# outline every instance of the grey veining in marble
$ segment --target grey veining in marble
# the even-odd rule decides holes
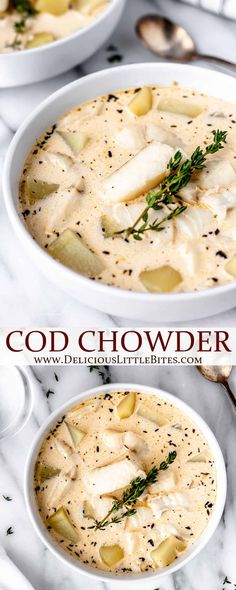
[[[127,325],[127,320],[111,318],[104,314],[80,304],[78,301],[58,290],[44,278],[35,266],[11,228],[1,198],[0,203],[0,282],[1,288],[0,326],[17,325],[37,325],[66,326],[77,325],[112,326],[116,324],[122,326]],[[235,59],[235,44],[236,22],[230,21],[173,0],[127,0],[127,7],[117,30],[113,35],[112,42],[117,48],[117,53],[123,56],[123,63],[146,61],[155,61],[156,57],[141,46],[134,33],[134,23],[141,14],[156,12],[172,17],[185,26],[193,36],[200,50],[215,54],[220,53],[223,58]],[[80,67],[54,79],[28,87],[0,90],[0,175],[4,156],[14,132],[29,113],[40,101],[62,85],[88,73],[111,66],[107,59],[113,53],[107,52],[107,43],[96,55]],[[209,325],[236,325],[236,311],[231,311],[200,322],[202,326]],[[132,325],[138,324],[132,321]]]
[[[37,590],[119,590],[119,583],[105,584],[90,580],[83,576],[76,574],[67,566],[62,564],[46,549],[38,538],[29,520],[24,503],[23,492],[23,473],[26,457],[34,436],[43,420],[56,408],[71,397],[87,388],[102,384],[97,371],[90,373],[87,367],[60,368],[56,370],[58,381],[55,380],[54,368],[33,368],[36,387],[33,414],[25,430],[15,437],[0,442],[0,542],[5,548],[9,555]],[[235,493],[236,485],[236,464],[235,451],[236,443],[235,416],[222,388],[218,385],[206,382],[194,368],[181,368],[165,367],[144,369],[146,368],[111,368],[110,373],[111,382],[133,381],[159,387],[172,393],[191,405],[207,422],[214,432],[222,448],[227,467],[228,479],[228,496],[223,518],[215,534],[203,552],[183,569],[172,576],[165,577],[158,585],[161,590],[222,590],[225,575],[233,584],[227,585],[226,590],[233,590],[236,583],[236,569],[235,565],[236,543],[235,525],[236,515]],[[124,583],[124,590],[136,590],[137,586],[143,590],[154,590],[158,586],[154,581],[144,584]],[[230,381],[233,389],[236,390],[236,372],[234,371]],[[15,534],[6,536],[6,531],[11,525]],[[4,500],[3,495],[12,497],[11,503]],[[49,388],[53,393],[47,399],[46,394]]]

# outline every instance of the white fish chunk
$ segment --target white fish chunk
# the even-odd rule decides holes
[[[171,510],[176,510],[180,508],[183,508],[187,510],[191,509],[191,504],[187,496],[179,492],[174,492],[176,493],[171,493],[167,495],[164,495],[155,499],[148,500],[148,504],[156,518],[160,518],[161,514],[166,511]]]
[[[197,202],[197,198],[198,196],[199,190],[195,183],[194,183],[190,181],[186,187],[182,188],[179,192],[179,194],[184,201],[190,204]]]
[[[99,116],[102,112],[104,108],[104,101],[98,101],[86,105],[81,111],[75,110],[67,114],[61,119],[59,123],[58,130],[68,131],[68,130],[72,131],[73,130],[78,130],[78,123],[83,122],[88,119],[91,119],[91,117]]]
[[[144,477],[146,476],[145,472],[140,469],[140,464],[132,459],[125,458],[118,461],[114,462],[105,466],[96,468],[83,474],[83,482],[88,492],[93,495],[98,495],[109,494],[121,488],[128,486],[132,480],[138,476]]]
[[[50,493],[48,499],[48,505],[51,506],[59,503],[69,491],[71,488],[73,480],[76,476],[76,467],[72,466],[69,470],[58,475]]]
[[[111,498],[107,497],[103,496],[104,497],[89,499],[89,503],[90,503],[92,507],[92,511],[95,518],[98,521],[102,520],[105,517],[112,507],[114,499],[110,497]]]
[[[129,531],[138,530],[151,523],[153,519],[153,513],[151,508],[150,507],[146,507],[138,506],[136,509],[136,514],[127,518],[126,525],[126,530]]]
[[[133,532],[125,531],[123,534],[124,545],[126,554],[129,555],[137,554],[139,550],[140,545],[140,541],[138,532]]]
[[[206,165],[204,169],[198,174],[196,182],[198,186],[202,189],[211,189],[217,187],[228,187],[236,181],[236,175],[234,169],[230,162],[226,160],[210,160]]]
[[[104,207],[104,213],[106,214],[117,223],[121,230],[131,226],[136,220],[142,212],[144,208],[144,202],[139,202],[137,203],[131,202],[126,204],[122,203]],[[174,226],[172,222],[167,222],[165,225],[165,229],[161,232],[148,232],[144,235],[144,239],[148,240],[151,239],[155,244],[166,241],[170,244],[173,240],[174,234]],[[169,213],[168,209],[164,207],[161,211],[149,210],[149,222],[152,223],[158,218],[158,219]]]
[[[116,144],[122,148],[122,149],[126,149],[132,152],[136,152],[144,147],[145,141],[144,131],[142,127],[134,124],[133,125],[129,125],[121,129],[116,132],[114,137]]]
[[[212,215],[209,210],[204,209],[203,207],[199,207],[189,206],[180,216],[176,217],[175,221],[175,225],[178,232],[179,237],[183,237],[183,234],[189,238],[193,239],[201,237],[206,230],[210,223],[212,219]]]
[[[110,429],[105,429],[101,434],[101,439],[104,444],[112,451],[119,451],[127,447],[130,451],[140,452],[148,449],[147,445],[142,438],[135,433],[131,431],[122,432]]]
[[[200,269],[202,264],[201,254],[200,250],[199,245],[194,242],[186,241],[179,245],[176,250],[177,255],[181,262],[181,265],[190,276],[194,276]]]
[[[148,142],[152,141],[156,141],[161,143],[166,144],[174,148],[180,147],[184,147],[182,141],[177,135],[170,131],[162,127],[161,126],[151,122],[146,125],[146,139]]]
[[[103,180],[98,194],[100,198],[110,204],[129,201],[138,197],[157,186],[167,173],[167,166],[170,159],[176,151],[168,145],[157,142],[153,142],[142,150],[135,156],[108,177]]]
[[[52,152],[48,151],[47,153],[46,151],[46,158],[49,163],[52,164],[53,167],[62,171],[68,172],[72,166],[74,162],[72,157],[66,154],[59,152]]]
[[[79,212],[80,200],[80,196],[76,188],[72,189],[66,189],[59,191],[52,203],[49,203],[45,217],[46,228],[45,230],[47,234],[51,234],[55,229],[58,231],[62,230],[66,223],[68,226],[68,219],[78,210]]]
[[[124,446],[123,439],[123,433],[112,429],[107,429],[102,432],[100,436],[101,440],[101,442],[105,444],[106,447],[113,451],[120,451],[123,447]]]
[[[64,441],[59,439],[55,439],[54,442],[55,447],[58,451],[63,457],[65,459],[67,459],[72,455],[73,451],[72,447],[69,445]]]
[[[147,452],[148,450],[148,446],[146,442],[138,435],[132,431],[128,431],[124,433],[123,439],[124,445],[132,451],[134,451],[138,453],[141,452]]]
[[[228,210],[232,209],[236,207],[236,184],[234,186],[227,190],[223,192],[217,192],[219,193],[209,191],[201,197],[200,202],[208,208],[213,214],[218,216],[220,220],[221,219],[225,219]]]
[[[172,472],[172,473],[164,471],[158,473],[158,477],[157,481],[148,488],[148,493],[151,494],[156,494],[162,492],[170,492],[174,490],[175,489],[177,484],[177,480],[176,473]]]

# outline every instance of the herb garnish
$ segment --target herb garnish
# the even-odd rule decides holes
[[[22,16],[21,20],[17,21],[14,23],[14,27],[17,33],[21,34],[25,32],[26,23],[28,18],[38,13],[29,0],[14,0],[14,6],[17,12],[22,15]]]
[[[188,185],[194,172],[201,170],[205,167],[205,163],[207,155],[216,153],[225,146],[227,135],[227,131],[222,131],[218,130],[213,132],[213,142],[206,146],[204,150],[198,146],[189,159],[183,161],[183,154],[178,150],[170,160],[167,167],[169,171],[168,175],[161,183],[158,189],[149,191],[146,197],[147,206],[144,209],[133,225],[116,233],[115,235],[125,234],[126,238],[132,235],[134,239],[141,240],[144,233],[151,230],[158,232],[162,231],[166,222],[181,214],[186,210],[187,206],[182,204],[182,202],[176,203],[178,196],[180,190]],[[156,218],[152,223],[149,223],[149,210],[159,211],[165,206],[171,211],[160,219]],[[172,209],[170,205],[177,205]]]
[[[7,496],[3,495],[2,497],[7,501],[9,502],[13,500],[12,499],[10,496]]]
[[[158,473],[167,469],[174,461],[177,455],[176,451],[169,453],[169,454],[165,461],[160,464],[159,468],[154,467],[150,470],[145,478],[137,477],[136,479],[132,480],[128,488],[123,493],[121,500],[115,500],[110,511],[108,513],[100,522],[96,521],[95,525],[89,528],[97,530],[103,530],[111,524],[116,524],[122,521],[123,518],[133,516],[137,512],[135,508],[132,507],[143,493],[146,488],[157,481]],[[124,508],[126,509],[119,514],[111,516],[123,509]]]
[[[17,12],[21,13],[29,15],[27,16],[35,15],[37,12],[29,0],[14,0],[14,6],[17,11]]]
[[[102,379],[103,384],[108,384],[111,382],[110,371],[109,366],[105,365],[101,367],[101,366],[94,365],[90,365],[89,368],[89,372],[98,371],[98,374]]]
[[[55,392],[53,390],[49,389],[48,389],[46,393],[46,397],[47,399],[51,396],[49,395],[55,395]]]

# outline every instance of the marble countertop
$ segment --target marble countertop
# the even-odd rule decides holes
[[[91,325],[96,326],[101,325],[109,327],[116,325],[122,326],[127,325],[127,320],[109,316],[81,304],[76,300],[57,289],[45,279],[34,265],[11,228],[1,198],[0,203],[0,276],[1,292],[0,325],[5,327],[11,325],[39,325],[52,326]],[[185,25],[196,41],[199,50],[235,60],[235,44],[236,22],[224,19],[190,6],[171,0],[127,0],[127,7],[117,30],[113,35],[112,42],[123,57],[122,64],[144,61],[156,61],[155,56],[149,53],[138,41],[134,32],[134,25],[137,18],[142,14],[155,11],[170,16],[181,24]],[[103,68],[110,67],[108,60],[107,43],[94,57],[79,67],[55,79],[31,86],[20,88],[0,90],[0,175],[6,150],[14,133],[30,111],[44,98],[59,87],[84,75]],[[197,323],[203,325],[236,325],[236,309]],[[129,324],[135,325],[136,321]]]
[[[67,566],[63,564],[46,549],[34,531],[26,511],[23,494],[23,474],[25,461],[31,444],[40,424],[54,410],[71,397],[88,388],[103,384],[97,369],[90,373],[87,367],[71,367],[56,369],[56,377],[53,369],[45,367],[30,369],[34,385],[34,404],[32,416],[24,430],[14,437],[0,441],[0,545],[3,545],[11,558],[29,580],[36,590],[118,590],[118,583],[107,583],[97,582],[75,573]],[[159,387],[172,393],[191,405],[207,422],[214,432],[222,449],[226,463],[228,478],[228,492],[226,506],[220,525],[206,548],[187,566],[172,576],[167,576],[158,584],[153,581],[140,584],[130,582],[123,585],[124,590],[136,590],[137,586],[146,590],[173,590],[198,590],[203,588],[209,590],[234,590],[236,582],[236,572],[235,565],[236,543],[235,527],[236,513],[235,493],[236,485],[236,466],[235,449],[236,443],[235,416],[221,386],[206,382],[194,368],[162,368],[146,368],[113,368],[108,372],[111,382],[133,381]],[[232,386],[236,391],[236,370],[231,379]],[[222,585],[226,575],[231,584]],[[2,496],[9,496],[13,501],[7,502]],[[5,535],[10,526],[13,534]]]

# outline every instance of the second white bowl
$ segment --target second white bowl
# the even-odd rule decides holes
[[[157,583],[159,579],[165,575],[173,573],[187,564],[203,549],[215,531],[221,518],[224,507],[226,495],[226,472],[222,453],[215,437],[203,419],[188,405],[174,396],[161,390],[133,383],[118,383],[91,389],[71,399],[53,413],[45,422],[38,432],[32,445],[28,458],[25,471],[25,499],[30,518],[37,533],[43,542],[52,552],[55,556],[78,572],[82,573],[99,580],[123,582],[153,580]],[[127,390],[141,392],[148,395],[155,395],[174,405],[194,423],[199,428],[206,439],[213,455],[215,463],[217,478],[217,493],[215,505],[209,522],[203,533],[189,551],[169,566],[160,571],[146,572],[141,574],[117,575],[92,568],[75,559],[64,551],[53,539],[47,530],[39,514],[35,499],[34,486],[34,477],[35,465],[40,447],[49,430],[58,419],[77,403],[99,394]]]
[[[138,87],[144,85],[151,86],[156,85],[171,86],[175,80],[180,86],[191,88],[232,102],[236,102],[236,78],[205,69],[192,66],[169,64],[155,64],[151,63],[119,67],[101,71],[81,79],[60,89],[41,104],[27,119],[15,135],[6,158],[3,179],[4,194],[8,213],[14,229],[36,264],[44,274],[60,288],[84,303],[107,313],[141,321],[160,322],[184,321],[210,316],[235,307],[236,281],[226,285],[196,292],[154,294],[128,291],[108,286],[78,274],[53,259],[33,239],[26,229],[17,209],[19,184],[24,162],[36,139],[60,117],[67,111],[90,99],[122,89]]]
[[[6,53],[0,53],[0,88],[12,87],[35,83],[58,75],[82,63],[90,57],[97,51],[113,32],[121,16],[126,0],[110,0],[109,4],[105,10],[87,26],[72,34],[62,39],[41,47]]]

